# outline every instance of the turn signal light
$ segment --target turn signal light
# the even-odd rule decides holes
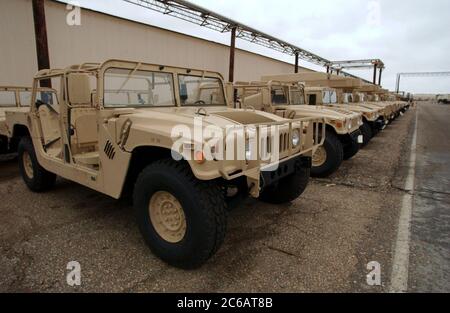
[[[206,159],[204,154],[203,151],[197,151],[195,152],[195,156],[194,160],[199,164],[201,164],[205,163]]]

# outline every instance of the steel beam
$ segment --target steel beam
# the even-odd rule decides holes
[[[34,22],[35,38],[36,48],[38,69],[41,70],[50,68],[50,62],[48,45],[46,23],[45,11],[45,7],[44,0],[32,0],[32,5]],[[47,87],[51,88],[51,80],[41,80],[41,87]]]
[[[398,93],[400,89],[401,76],[402,77],[441,77],[450,76],[450,71],[442,71],[438,72],[416,72],[402,73],[398,73],[397,75],[396,88],[396,92]]]
[[[377,73],[377,66],[376,64],[372,67],[374,68],[373,79],[373,84],[376,85]]]
[[[237,28],[235,27],[234,26],[231,30],[230,52],[229,65],[229,82],[234,82],[234,77],[235,59],[236,37],[236,32]]]
[[[380,68],[379,71],[378,85],[381,86],[382,75],[383,69],[384,68]]]

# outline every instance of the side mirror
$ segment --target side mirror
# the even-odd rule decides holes
[[[180,84],[180,98],[183,103],[188,99],[188,95],[187,88],[186,84],[182,83],[184,84]]]

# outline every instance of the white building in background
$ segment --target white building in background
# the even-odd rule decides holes
[[[131,59],[151,63],[220,71],[226,80],[228,76],[229,60],[229,47],[225,45],[156,27],[82,8],[82,22],[80,26],[67,24],[68,12],[65,4],[51,0],[45,0],[45,6],[50,63],[52,68],[62,68],[72,64],[87,62],[101,62],[110,58]],[[32,0],[1,0],[0,8],[0,85],[30,85],[32,77],[38,70],[37,64],[32,5]],[[235,63],[235,81],[259,80],[263,74],[293,73],[295,65],[246,51],[237,49]],[[301,67],[299,71],[310,71]]]

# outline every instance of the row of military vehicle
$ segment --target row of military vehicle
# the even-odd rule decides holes
[[[324,177],[336,171],[343,160],[353,157],[369,139],[409,107],[409,102],[400,101],[384,90],[352,80],[316,73],[264,77],[258,82],[225,84],[220,73],[121,60],[110,60],[101,64],[87,63],[66,68],[38,71],[31,88],[0,87],[0,144],[2,153],[17,152],[20,174],[31,191],[42,192],[49,190],[59,176],[115,198],[131,195],[140,231],[153,253],[171,265],[183,268],[198,268],[219,249],[226,233],[227,207],[235,200],[250,195],[263,201],[276,204],[289,202],[298,198],[306,188],[310,175]]]

